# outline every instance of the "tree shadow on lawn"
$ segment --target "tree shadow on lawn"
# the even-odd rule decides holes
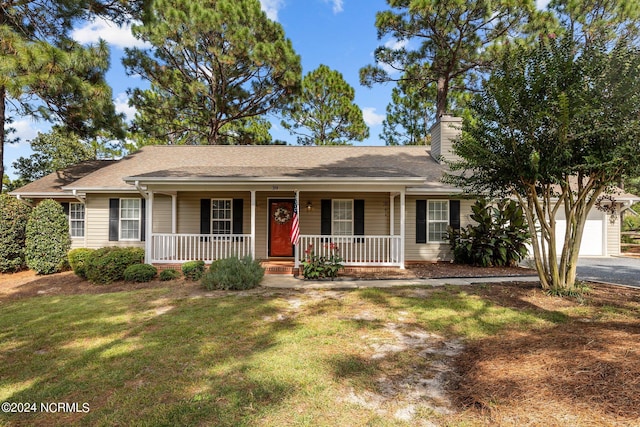
[[[0,391],[4,400],[16,402],[87,402],[90,406],[90,412],[19,414],[2,414],[0,418],[12,424],[65,425],[76,423],[126,425],[134,421],[152,425],[191,425],[195,424],[228,425],[246,424],[259,408],[277,405],[293,393],[299,385],[287,378],[257,375],[250,362],[276,345],[280,331],[298,328],[292,318],[282,322],[264,322],[263,318],[278,312],[279,308],[267,298],[246,297],[239,305],[236,297],[181,299],[166,303],[161,288],[138,293],[32,298],[6,308],[0,315],[0,334],[3,338],[0,368]]]

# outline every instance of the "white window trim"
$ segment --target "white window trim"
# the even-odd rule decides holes
[[[73,203],[69,203],[69,231],[71,239],[84,239],[86,234],[86,208],[84,204],[79,202]],[[81,206],[82,207],[83,219],[72,219],[73,206]],[[74,228],[72,226],[73,223],[82,223],[82,236],[74,236],[73,233]]]
[[[447,241],[443,239],[444,240],[432,240],[431,237],[429,224],[433,223],[446,223],[448,227],[450,225],[449,220],[450,213],[449,212],[450,207],[449,206],[449,200],[427,200],[426,219],[426,223],[427,243],[447,243]],[[429,208],[432,203],[445,203],[446,207],[446,213],[445,220],[431,220],[429,217],[430,210]]]
[[[331,221],[331,225],[332,235],[339,236],[354,236],[354,199],[332,199]],[[335,206],[336,202],[350,202],[351,206],[351,220],[345,220],[335,219]],[[340,222],[344,223],[349,222],[351,223],[351,234],[336,234],[336,230],[335,223]]]
[[[233,198],[213,198],[210,200],[211,206],[211,210],[210,214],[211,218],[210,227],[210,234],[218,236],[229,236],[233,234]],[[226,219],[214,218],[213,211],[214,205],[214,201],[228,201],[230,208],[230,218]],[[229,222],[230,226],[228,235],[227,233],[214,232],[214,221],[222,221]]]
[[[119,198],[119,222],[118,226],[119,238],[120,241],[141,241],[141,231],[142,223],[141,219],[142,213],[142,202],[140,198]],[[138,218],[123,218],[122,213],[122,200],[138,200]],[[138,232],[136,238],[125,238],[122,236],[123,226],[123,221],[138,221]]]

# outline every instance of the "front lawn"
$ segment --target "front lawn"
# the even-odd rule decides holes
[[[63,294],[46,288],[46,278],[38,278],[39,291],[0,295],[0,402],[37,403],[37,413],[0,414],[0,423],[15,425],[212,425],[221,426],[342,425],[418,425],[429,420],[437,425],[513,425],[536,424],[554,425],[631,424],[640,416],[639,368],[640,291],[598,286],[584,301],[548,297],[530,284],[480,285],[469,287],[370,289],[347,291],[293,291],[261,288],[245,292],[207,292],[188,282],[155,283],[147,287],[116,292]],[[77,403],[52,412],[42,412],[40,405],[54,402]]]

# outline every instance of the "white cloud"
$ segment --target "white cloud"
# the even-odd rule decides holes
[[[546,8],[550,1],[551,0],[536,0],[536,7],[540,10],[542,10]]]
[[[382,123],[386,117],[386,115],[376,113],[376,108],[370,107],[362,108],[364,122],[369,126],[376,126],[382,124]]]
[[[33,139],[41,132],[47,132],[43,128],[42,124],[28,118],[17,120],[8,126],[15,129],[15,133],[11,133],[8,139],[12,139],[16,137],[20,137],[20,142],[17,144],[9,144],[5,147],[17,147],[24,144],[28,145],[29,142]],[[51,125],[46,125],[43,127],[49,128]]]
[[[131,121],[135,116],[136,111],[135,107],[129,106],[129,99],[126,93],[122,92],[123,93],[119,93],[114,101],[115,108],[117,113],[124,113],[127,121]]]
[[[324,0],[326,4],[327,3],[331,3],[333,5],[332,9],[334,14],[335,14],[339,13],[343,11],[343,0]]]
[[[121,48],[129,47],[130,48],[134,47],[143,48],[150,46],[146,43],[137,39],[132,34],[130,24],[120,26],[104,18],[98,18],[92,21],[86,22],[83,26],[76,28],[72,31],[71,36],[74,40],[82,44],[95,43],[101,39],[106,41],[109,45]]]
[[[261,8],[267,15],[268,18],[274,21],[278,20],[278,11],[284,7],[284,0],[260,0]]]
[[[393,50],[398,50],[404,48],[408,45],[408,40],[401,40],[393,39],[393,38],[384,43],[384,46]]]

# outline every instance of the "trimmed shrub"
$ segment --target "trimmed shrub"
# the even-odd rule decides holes
[[[148,282],[152,280],[157,274],[157,270],[154,266],[147,264],[134,264],[127,267],[124,272],[124,280],[130,282]]]
[[[168,269],[161,271],[159,277],[161,281],[168,281],[172,280],[177,279],[180,277],[180,273],[174,269]]]
[[[47,199],[38,204],[32,211],[29,217],[26,230],[26,239],[25,258],[28,267],[39,274],[51,274],[62,270],[66,264],[67,256],[71,243],[67,218],[61,205],[53,200]]]
[[[85,267],[87,279],[93,283],[98,284],[107,284],[124,279],[124,272],[129,265],[142,264],[144,259],[144,250],[140,248],[126,247],[127,248],[115,247],[106,247],[95,250],[87,259],[85,263]]]
[[[78,248],[70,250],[67,256],[69,264],[74,273],[78,276],[84,279],[87,279],[86,270],[86,264],[87,260],[95,250],[87,248]]]
[[[0,194],[0,272],[4,273],[9,272],[16,272],[26,268],[25,252],[26,238],[26,228],[31,208],[15,198],[5,194]]]
[[[242,259],[235,257],[218,260],[213,262],[209,270],[203,277],[201,282],[204,287],[209,290],[219,289],[224,290],[241,290],[254,288],[258,286],[264,275],[264,270],[259,261],[254,260],[249,256]]]
[[[189,280],[196,281],[201,279],[205,271],[205,265],[204,261],[198,260],[196,261],[189,261],[184,263],[181,268],[184,276]]]

